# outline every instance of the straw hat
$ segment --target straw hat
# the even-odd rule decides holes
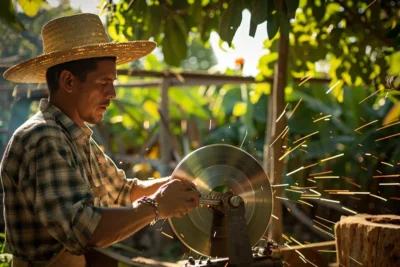
[[[120,43],[110,43],[103,25],[99,17],[94,14],[79,14],[77,15],[63,17],[52,20],[43,26],[42,30],[43,50],[43,54],[36,57],[20,63],[8,69],[3,75],[5,79],[15,82],[30,83],[46,83],[46,70],[50,67],[63,63],[76,60],[88,58],[114,56],[116,60],[117,65],[129,62],[134,61],[150,53],[156,47],[156,43],[151,41],[135,41]]]

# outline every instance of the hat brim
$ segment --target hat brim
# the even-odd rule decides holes
[[[24,83],[46,83],[46,72],[48,68],[59,64],[71,61],[89,58],[102,57],[116,57],[116,64],[118,65],[137,60],[147,55],[153,51],[156,46],[156,43],[151,41],[130,41],[132,42],[114,43],[108,43],[82,46],[73,48],[68,50],[57,51],[41,55],[15,65],[6,70],[3,75],[5,79],[13,82]]]

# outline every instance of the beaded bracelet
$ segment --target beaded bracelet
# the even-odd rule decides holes
[[[138,200],[138,203],[140,203],[151,206],[155,209],[155,217],[150,224],[151,225],[153,225],[158,221],[159,217],[157,205],[156,201],[154,199],[144,196]]]

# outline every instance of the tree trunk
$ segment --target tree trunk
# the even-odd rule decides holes
[[[272,147],[269,146],[284,129],[286,125],[286,117],[282,116],[278,122],[276,122],[278,118],[283,111],[285,106],[285,89],[287,77],[288,40],[288,38],[280,31],[280,36],[278,48],[279,57],[274,67],[274,76],[273,87],[268,100],[268,110],[267,129],[266,140],[264,146],[264,153],[263,166],[269,177],[271,184],[281,184],[284,162],[279,160],[279,158],[282,153],[282,147],[284,143],[284,139],[280,138],[276,141]],[[279,243],[282,235],[283,222],[282,213],[282,206],[276,198],[274,198],[273,216],[274,215],[280,219],[272,219],[268,232],[268,238],[271,238]],[[282,187],[276,187],[274,196],[282,196]],[[281,9],[284,1],[279,1],[279,3]]]
[[[400,266],[400,216],[392,215],[378,215],[358,214],[360,215],[346,217],[342,216],[340,221],[335,225],[335,229],[337,249],[337,262],[347,267],[358,266],[387,266],[393,267]]]

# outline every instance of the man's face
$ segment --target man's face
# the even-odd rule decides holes
[[[111,60],[102,60],[97,63],[97,69],[88,73],[84,82],[78,81],[73,94],[76,100],[76,108],[79,116],[82,121],[92,124],[100,122],[103,118],[103,115],[109,105],[112,98],[115,98],[116,94],[113,83],[116,78],[116,63]]]

